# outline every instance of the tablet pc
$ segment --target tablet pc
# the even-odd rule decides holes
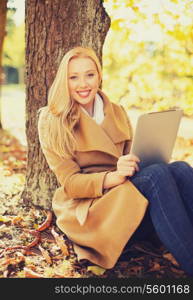
[[[167,163],[170,161],[180,123],[181,118],[184,110],[178,109],[173,109],[165,111],[157,112],[152,112],[140,115],[138,119],[132,143],[131,147],[130,152],[138,156],[141,161],[148,160],[157,160],[162,161]]]

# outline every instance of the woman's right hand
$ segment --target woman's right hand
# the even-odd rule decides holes
[[[120,156],[117,162],[117,168],[116,172],[118,176],[125,178],[127,176],[131,177],[132,176],[133,176],[136,171],[139,171],[138,162],[139,164],[140,160],[136,155],[132,154],[128,154],[126,155]]]

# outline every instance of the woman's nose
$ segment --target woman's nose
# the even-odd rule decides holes
[[[79,84],[81,88],[84,87],[88,86],[87,85],[86,79],[85,78],[81,78]]]

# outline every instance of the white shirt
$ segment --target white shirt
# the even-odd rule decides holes
[[[93,119],[97,122],[95,123],[101,124],[103,122],[104,118],[104,104],[102,99],[100,95],[97,93],[95,97],[94,104],[93,116],[91,117],[87,111],[85,110],[83,106],[81,106],[81,109],[88,115]]]

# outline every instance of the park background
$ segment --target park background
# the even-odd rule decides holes
[[[172,160],[184,160],[193,165],[193,1],[189,0],[142,0],[105,0],[103,5],[111,20],[111,25],[104,42],[102,58],[103,64],[103,89],[112,101],[123,105],[128,113],[134,128],[139,115],[145,112],[166,110],[173,108],[181,108],[184,112],[173,154]],[[26,116],[25,53],[25,0],[8,0],[6,34],[3,45],[2,65],[0,99],[1,112],[0,169],[0,220],[2,228],[2,238],[0,246],[18,243],[18,234],[9,231],[6,236],[7,225],[21,225],[22,221],[25,226],[32,221],[32,215],[40,223],[46,215],[34,210],[28,221],[24,212],[20,213],[18,205],[21,192],[25,183],[27,154],[28,147],[25,128]],[[39,251],[42,253],[42,261],[35,262],[30,258],[26,269],[18,268],[21,259],[16,256],[12,264],[15,268],[13,272],[5,265],[1,271],[3,277],[30,277],[30,265],[32,270],[41,273],[43,277],[53,277],[61,272],[65,276],[79,277],[79,273],[74,272],[68,259],[57,265],[58,270],[56,273],[44,251],[40,247]],[[173,277],[183,276],[183,272],[175,267],[176,263],[172,257],[166,253],[165,257],[162,262],[156,261],[146,262],[147,270],[144,271],[142,263],[132,265],[129,272],[119,266],[113,273],[117,276],[139,276],[153,274],[158,277],[166,275]],[[81,276],[93,271],[95,275],[110,276],[103,269],[90,267]],[[145,252],[148,257],[152,257],[149,249],[144,250],[140,248],[143,254],[143,264]],[[44,248],[50,248],[44,244]]]

